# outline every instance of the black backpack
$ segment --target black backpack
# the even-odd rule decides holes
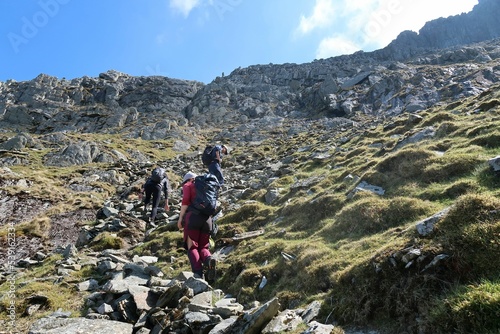
[[[195,212],[201,213],[209,216],[213,215],[216,211],[218,194],[221,187],[215,175],[208,173],[203,175],[199,175],[195,178],[194,183],[196,191],[196,195],[194,201],[190,204],[191,209]]]
[[[201,157],[203,165],[206,166],[210,165],[210,164],[214,159],[214,152],[215,146],[211,145],[207,145],[202,154],[202,157]]]
[[[151,180],[157,183],[161,183],[161,182],[165,176],[165,171],[163,168],[157,167],[152,171],[151,178]]]

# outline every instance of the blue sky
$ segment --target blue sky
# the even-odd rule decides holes
[[[159,75],[208,83],[223,73],[228,74],[236,68],[259,64],[306,63],[316,59],[352,53],[359,50],[372,51],[386,46],[403,30],[418,31],[429,20],[470,11],[478,0],[213,0],[0,0],[0,81],[11,79],[18,81],[31,80],[41,73],[68,79],[85,76],[94,77],[111,69],[137,76]]]

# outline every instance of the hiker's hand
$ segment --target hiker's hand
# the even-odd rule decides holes
[[[169,211],[169,205],[167,204],[166,203],[164,207],[165,211]]]
[[[178,229],[181,231],[182,231],[183,227],[182,226],[182,222],[179,220],[177,224]]]

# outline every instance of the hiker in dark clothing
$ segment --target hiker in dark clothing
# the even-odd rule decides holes
[[[195,211],[190,210],[189,207],[195,199],[196,195],[196,188],[194,182],[196,175],[191,172],[187,172],[183,179],[181,208],[177,225],[179,230],[183,230],[184,247],[187,251],[188,258],[191,265],[192,271],[197,278],[204,278],[204,268],[206,272],[205,278],[210,284],[215,278],[215,270],[216,260],[212,257],[209,249],[210,231],[212,227],[212,221],[211,217]]]
[[[211,163],[208,165],[208,172],[216,176],[218,180],[220,185],[224,185],[224,180],[223,173],[221,168],[221,164],[223,156],[229,154],[228,149],[225,145],[216,145],[214,148],[212,155],[213,155],[213,159]]]
[[[163,177],[159,183],[155,181],[150,177],[143,186],[144,200],[144,210],[146,213],[148,204],[151,202],[152,206],[152,210],[150,215],[149,222],[151,226],[156,227],[155,221],[158,209],[160,202],[162,190],[165,198],[165,204],[164,208],[167,212],[169,209],[169,201],[168,196],[169,184],[166,172]]]

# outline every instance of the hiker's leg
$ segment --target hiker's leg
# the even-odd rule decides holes
[[[215,162],[211,162],[208,166],[208,171],[210,174],[214,174],[215,176],[216,170],[216,164],[218,164],[214,161]]]
[[[203,233],[200,237],[200,245],[203,245],[203,247],[200,246],[200,257],[202,261],[202,266],[205,273],[204,278],[210,285],[214,282],[216,278],[216,260],[211,254],[209,248],[209,241],[210,235]]]
[[[224,183],[224,180],[221,168],[219,163],[217,162],[212,162],[209,166],[209,173],[215,175],[221,185]]]
[[[148,210],[147,209],[147,206],[150,202],[153,191],[150,186],[146,186],[145,188],[144,203],[144,211]]]
[[[151,218],[151,222],[154,222],[156,217],[159,204],[161,196],[161,187],[159,186],[157,186],[154,190],[152,194],[153,199],[152,200],[152,207]]]
[[[198,250],[193,245],[188,251],[188,258],[190,262],[192,271],[194,273],[199,273],[201,270],[202,272],[202,267],[200,266],[199,265],[200,258]]]
[[[198,250],[198,246],[196,243],[192,243],[190,248],[188,250],[188,255],[189,261],[191,265],[191,270],[196,274],[200,274],[200,277],[203,272],[203,265],[201,261],[200,253]]]
[[[195,239],[198,232],[199,231],[189,231],[188,234],[187,245],[188,243],[188,255],[193,273],[198,273],[202,272],[203,267],[201,261],[198,243],[196,240],[193,240],[193,236]]]
[[[200,255],[201,261],[201,263],[205,263],[206,260],[210,257],[211,257],[211,253],[209,249],[209,241],[210,235],[205,233],[200,233],[199,244],[198,242],[199,247],[198,247]]]

